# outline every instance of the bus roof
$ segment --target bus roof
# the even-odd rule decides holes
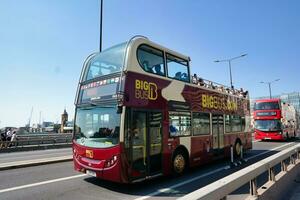
[[[191,60],[190,57],[175,51],[163,46],[152,41],[147,38],[148,37],[138,35],[133,37],[129,40],[129,42],[128,47],[135,46],[135,43],[141,44],[147,44],[154,47],[162,50],[171,54],[182,58],[189,61]]]
[[[273,98],[271,99],[260,99],[254,101],[256,102],[278,102],[281,100],[278,98]]]

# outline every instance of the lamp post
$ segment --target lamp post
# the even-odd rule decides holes
[[[230,78],[230,82],[231,88],[233,88],[232,77],[231,65],[231,61],[245,56],[248,54],[242,54],[242,55],[235,57],[233,57],[228,59],[218,60],[213,61],[216,62],[228,62],[229,66]]]
[[[100,40],[99,49],[100,53],[102,50],[102,25],[103,11],[103,0],[100,0]]]
[[[268,82],[261,81],[260,83],[264,84],[268,84],[269,90],[270,100],[272,98],[271,85],[273,83],[280,80],[281,79],[275,79],[275,80]]]

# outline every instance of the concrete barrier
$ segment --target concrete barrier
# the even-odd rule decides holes
[[[249,182],[249,194],[247,199],[276,199],[276,196],[272,194],[272,191],[278,190],[284,185],[286,185],[289,180],[292,181],[289,177],[292,177],[295,173],[299,172],[300,160],[299,152],[300,150],[300,144],[298,144],[273,155],[263,160],[249,166],[236,172],[217,181],[199,189],[178,199],[183,200],[194,200],[198,199],[205,200],[211,200],[226,199],[227,195],[233,192],[245,184]],[[257,177],[268,170],[269,178],[267,183],[263,187],[258,188],[257,181]],[[276,175],[274,167],[280,163],[281,165],[281,172]],[[270,191],[271,192],[267,192],[269,187]]]

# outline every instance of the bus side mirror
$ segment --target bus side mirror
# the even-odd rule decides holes
[[[117,106],[117,114],[121,114],[122,112],[122,106]]]

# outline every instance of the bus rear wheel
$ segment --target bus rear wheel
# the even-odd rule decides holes
[[[184,153],[182,152],[184,151],[177,151],[174,156],[173,159],[173,171],[175,175],[180,175],[185,171],[187,164],[187,160]]]
[[[242,149],[241,151],[242,146],[240,141],[238,139],[235,143],[234,148],[234,154],[236,158],[240,157],[241,155],[241,153]]]

